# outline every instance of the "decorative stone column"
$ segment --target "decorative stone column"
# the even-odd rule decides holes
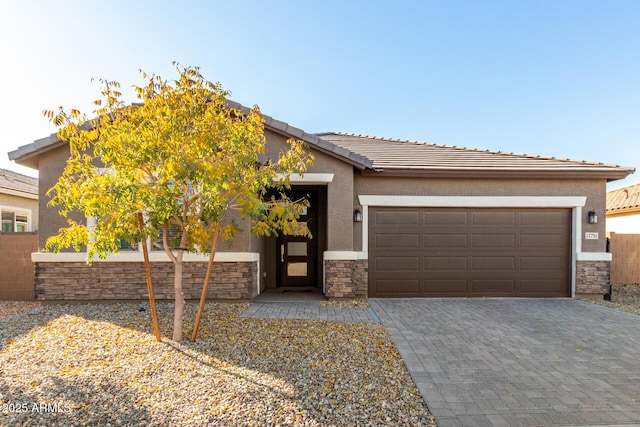
[[[368,260],[364,259],[358,260],[326,260],[324,264],[325,280],[325,295],[330,298],[367,298],[368,292]]]
[[[610,283],[610,261],[577,261],[576,276],[576,298],[602,298],[608,292]]]

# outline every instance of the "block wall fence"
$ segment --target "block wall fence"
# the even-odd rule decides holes
[[[34,266],[31,260],[31,253],[38,250],[38,232],[10,233],[0,232],[0,300],[34,300]]]
[[[640,234],[619,234],[611,232],[610,235],[609,250],[612,254],[611,271],[611,284],[640,284]]]

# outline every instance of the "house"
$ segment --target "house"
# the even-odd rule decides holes
[[[2,227],[0,233],[0,300],[34,300],[34,269],[31,260],[31,253],[37,251],[38,205],[38,180],[6,169],[0,169],[0,215]]]
[[[633,185],[607,192],[606,217],[606,228],[607,234],[611,232],[629,234],[640,234],[640,184]]]
[[[0,169],[0,213],[2,221],[2,232],[29,232],[36,231],[38,227],[38,179],[4,169]]]
[[[313,226],[313,239],[288,236],[257,238],[246,232],[238,235],[232,245],[219,247],[208,298],[250,299],[267,289],[283,286],[321,288],[327,297],[593,297],[605,294],[609,281],[610,254],[606,253],[605,221],[588,221],[588,211],[605,212],[606,182],[622,179],[635,170],[628,167],[523,154],[517,154],[342,133],[311,134],[270,117],[264,116],[269,153],[278,153],[289,137],[304,140],[315,158],[315,165],[303,176],[292,176],[293,193],[308,197],[311,205],[303,219]],[[87,267],[84,253],[34,254],[38,299],[139,299],[147,297],[141,254],[135,251],[116,255]],[[46,207],[46,191],[56,182],[69,155],[68,145],[53,135],[12,151],[9,158],[40,171],[40,246],[65,223],[54,210]],[[163,252],[151,253],[155,294],[159,298],[173,298],[172,266]],[[184,276],[185,298],[199,298],[207,257],[190,253]],[[231,102],[232,106],[247,112],[247,108]]]
[[[611,273],[611,284],[640,284],[640,184],[633,185],[607,192],[606,223],[606,231],[610,240],[609,250],[612,254]]]

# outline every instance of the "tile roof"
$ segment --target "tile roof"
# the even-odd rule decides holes
[[[448,177],[455,176],[472,176],[513,178],[550,177],[601,178],[611,181],[624,178],[636,170],[633,168],[601,163],[525,154],[519,154],[470,148],[345,133],[326,133],[312,134],[263,114],[265,128],[281,135],[300,139],[308,143],[310,147],[342,160],[367,173],[371,171],[407,175]],[[40,154],[65,144],[54,134],[9,152],[9,158],[20,164],[38,169],[37,159]],[[250,110],[239,103],[228,100],[228,106],[246,113]]]
[[[355,134],[336,132],[315,134],[321,139],[359,154],[372,161],[372,168],[376,170],[452,171],[487,172],[506,172],[510,171],[533,172],[583,173],[599,172],[625,176],[633,172],[634,168],[624,167],[603,163],[507,152],[445,145]]]
[[[607,213],[615,213],[629,211],[640,210],[640,184],[633,185],[607,192],[606,201]]]
[[[0,193],[2,193],[3,189],[38,195],[38,179],[24,175],[5,169],[0,169]]]

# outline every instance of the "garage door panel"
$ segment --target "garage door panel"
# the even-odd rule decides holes
[[[467,279],[447,279],[442,279],[434,280],[426,279],[423,286],[422,293],[429,296],[448,296],[455,295],[464,296],[468,293],[467,286]]]
[[[478,270],[507,271],[512,272],[516,265],[516,261],[515,257],[511,256],[507,257],[503,256],[483,256],[481,257],[472,257],[472,267],[474,271]]]
[[[570,292],[563,292],[561,291],[563,283],[559,279],[553,278],[546,278],[542,279],[522,279],[520,282],[520,293],[532,296],[546,296],[565,297],[570,296]]]
[[[566,236],[557,233],[553,234],[549,233],[537,233],[533,234],[520,234],[520,246],[523,248],[556,248],[562,250],[566,247],[566,241],[565,243]]]
[[[568,211],[529,211],[529,212],[520,212],[520,224],[524,226],[530,225],[546,227],[557,225],[563,228],[567,222],[567,219],[569,215]]]
[[[447,257],[441,256],[428,256],[424,258],[424,267],[427,274],[431,271],[435,271],[442,270],[448,271],[452,270],[454,271],[458,270],[467,271],[467,257],[463,257],[451,256]]]
[[[568,260],[563,257],[541,256],[537,256],[533,257],[520,257],[520,270],[529,271],[527,270],[540,271],[548,271],[554,273],[564,270]]]
[[[512,295],[516,289],[516,281],[513,279],[471,279],[471,292],[476,295],[497,296]]]
[[[424,234],[423,237],[423,244],[425,248],[458,248],[462,249],[468,247],[468,241],[467,234]]]
[[[415,234],[378,234],[375,238],[375,245],[376,249],[380,249],[391,248],[395,249],[400,248],[416,249],[420,247],[419,240],[419,235]]]
[[[486,233],[478,234],[472,234],[472,248],[491,248],[512,249],[516,247],[516,236],[513,234],[506,234]]]
[[[424,225],[442,225],[449,226],[462,225],[466,225],[468,221],[468,213],[463,211],[455,210],[452,211],[443,209],[438,211],[432,211],[424,212],[423,215]]]
[[[375,221],[377,225],[385,226],[386,225],[400,225],[404,226],[409,225],[418,225],[420,222],[420,212],[417,210],[412,211],[404,210],[394,210],[392,211],[388,211],[376,212],[375,217]]]
[[[375,266],[378,271],[390,271],[397,272],[398,270],[405,271],[418,272],[420,269],[419,261],[419,257],[415,256],[408,256],[400,257],[396,256],[392,257],[384,257],[376,257],[375,262]]]
[[[371,207],[369,230],[369,295],[373,297],[416,296],[492,296],[561,297],[570,296],[571,276],[570,261],[571,209],[421,208],[397,208]]]
[[[516,212],[487,211],[481,212],[473,212],[472,217],[472,225],[494,225],[502,227],[516,224]]]

